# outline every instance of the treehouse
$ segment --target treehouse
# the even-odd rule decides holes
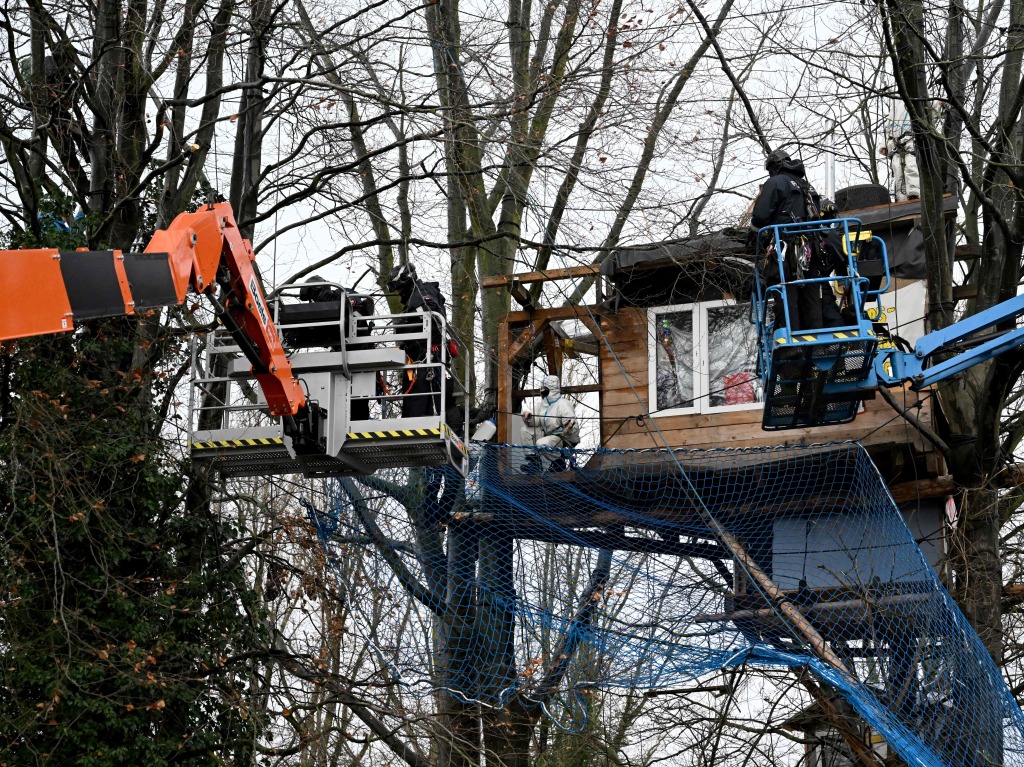
[[[600,265],[486,279],[485,288],[506,288],[521,299],[535,282],[594,278],[598,284],[598,302],[591,306],[525,307],[504,317],[500,328],[499,441],[518,442],[516,414],[525,398],[536,396],[536,390],[515,388],[520,357],[535,345],[543,350],[549,372],[561,375],[564,357],[591,356],[596,380],[564,386],[566,394],[598,393],[601,446],[611,448],[681,448],[789,445],[854,440],[865,445],[899,499],[946,495],[940,456],[927,436],[937,415],[932,393],[894,389],[864,402],[852,424],[771,432],[761,430],[763,399],[757,368],[757,335],[751,320],[750,294],[755,264],[744,228],[709,235],[615,251]],[[890,284],[878,322],[912,345],[925,331],[926,282],[918,200],[842,210],[841,215],[861,219],[865,228],[886,242],[890,264]],[[955,217],[956,201],[950,196],[945,202],[951,228]],[[574,335],[565,330],[569,320],[587,329]],[[864,193],[846,195],[842,190],[837,199],[864,199]]]
[[[704,236],[614,251],[601,264],[494,278],[484,282],[485,289],[508,289],[522,308],[505,316],[500,324],[498,442],[520,444],[521,420],[515,415],[537,390],[516,387],[526,377],[523,362],[540,350],[550,373],[562,376],[566,358],[586,358],[592,380],[563,381],[564,394],[597,396],[598,426],[594,431],[601,447],[649,451],[643,460],[669,473],[687,460],[687,449],[796,447],[855,441],[868,451],[931,565],[939,570],[944,560],[943,529],[952,482],[945,476],[942,455],[933,443],[937,404],[932,392],[894,387],[862,402],[852,423],[777,431],[762,431],[763,392],[758,371],[758,339],[749,303],[755,262],[744,228]],[[926,285],[919,201],[888,203],[886,193],[876,187],[856,187],[837,194],[841,217],[855,218],[887,244],[890,283],[875,321],[911,345],[925,333]],[[776,514],[771,544],[762,553],[767,571],[775,572],[783,589],[843,590],[852,561],[806,564],[810,553],[825,549],[820,538],[853,541],[864,524],[841,513],[812,530],[797,521],[797,511],[769,499],[759,512],[751,494],[744,513]],[[597,282],[597,299],[591,306],[534,306],[528,289],[541,282],[590,280]],[[751,455],[728,469],[716,467],[720,483],[756,484],[779,469],[766,468],[773,460],[786,461],[770,452]],[[630,509],[631,499],[617,498],[592,515],[576,515],[575,526],[630,524],[628,516],[608,509]],[[612,471],[617,453],[600,453],[590,458],[588,471],[561,472],[561,483],[593,483],[587,472]],[[693,530],[701,527],[698,511],[676,510],[662,514],[663,520]],[[510,483],[544,482],[542,478],[522,477],[513,460],[502,470]],[[861,580],[894,578],[880,562],[859,574]],[[823,484],[814,506],[845,505]],[[844,461],[842,450],[819,449],[811,462]],[[565,506],[551,496],[551,514],[566,525]],[[945,206],[951,234],[956,213],[956,199],[948,197]],[[786,575],[787,567],[800,559],[799,575]],[[737,582],[737,607],[742,607],[743,587]],[[691,470],[704,471],[699,458]],[[657,517],[657,502],[647,512]]]
[[[512,449],[490,451],[494,460],[481,460],[480,479],[489,489],[474,513],[477,525],[499,520],[513,537],[682,557],[706,563],[723,596],[716,608],[693,618],[709,632],[736,630],[752,644],[787,651],[803,645],[839,674],[863,678],[875,703],[914,716],[934,714],[935,689],[922,687],[919,648],[950,613],[934,585],[934,571],[944,577],[947,502],[954,485],[946,475],[935,427],[941,415],[932,390],[901,387],[866,393],[851,422],[810,428],[763,429],[765,400],[758,360],[759,340],[750,301],[756,260],[743,227],[709,235],[616,250],[600,264],[485,279],[484,289],[508,290],[521,307],[502,318],[499,330],[498,442],[522,445],[522,404],[540,393],[529,385],[533,360],[542,356],[548,372],[563,377],[562,393],[596,400],[596,425],[589,431],[599,446],[623,451],[580,451],[562,471],[526,475]],[[886,191],[867,186],[838,193],[839,216],[856,219],[884,243],[888,265],[887,284],[870,319],[878,338],[914,343],[925,334],[927,288],[919,201],[889,203]],[[881,753],[868,728],[855,727],[813,683],[808,689],[823,715],[809,716],[808,732],[837,732],[859,764],[875,764]],[[574,289],[593,279],[597,297],[592,305],[537,306],[538,283],[565,281]],[[959,669],[943,677],[948,700],[972,671]],[[957,201],[950,196],[944,205],[952,244]],[[891,508],[898,503],[906,529]]]

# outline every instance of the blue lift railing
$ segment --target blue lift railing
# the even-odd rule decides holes
[[[927,334],[916,343],[913,352],[890,351],[880,355],[876,367],[879,379],[884,385],[891,386],[909,382],[915,390],[943,381],[973,366],[991,359],[1024,343],[1024,327],[998,330],[996,335],[982,339],[972,338],[977,334],[1016,319],[1024,314],[1024,295],[1018,295],[940,330]],[[956,351],[956,355],[926,367],[926,362],[933,354]],[[884,362],[890,362],[891,373],[885,367]]]
[[[862,401],[872,395],[878,383],[874,364],[879,343],[872,319],[881,310],[880,295],[890,286],[887,276],[872,290],[869,278],[861,274],[857,255],[864,233],[859,219],[840,219],[764,227],[759,234],[760,242],[768,241],[767,258],[759,259],[752,299],[759,340],[759,369],[765,394],[763,429],[772,430],[845,423],[853,420]],[[845,305],[853,308],[853,322],[835,327],[793,329],[797,308],[791,305],[792,295],[798,291],[834,283],[841,285]],[[837,233],[845,244],[846,274],[795,279],[787,263],[788,252],[803,238],[822,237]],[[766,282],[767,259],[774,259],[780,281],[773,284]],[[889,275],[888,258],[884,243],[880,241],[881,274]]]
[[[1024,329],[1012,321],[1024,314],[1024,295],[1015,297],[943,329],[923,336],[912,351],[901,351],[874,320],[882,315],[881,295],[888,289],[890,271],[885,243],[876,237],[884,278],[874,289],[862,271],[869,262],[861,259],[863,243],[870,241],[859,220],[847,218],[764,227],[758,236],[769,241],[768,258],[775,259],[781,281],[768,285],[764,273],[765,259],[759,259],[752,300],[759,341],[758,362],[765,394],[763,429],[774,430],[845,423],[854,420],[862,400],[871,398],[879,385],[898,386],[909,382],[914,390],[935,384],[1024,343]],[[796,308],[790,305],[794,290],[828,283],[841,285],[845,304],[853,309],[854,323],[837,327],[792,329]],[[840,235],[846,256],[846,274],[787,280],[787,252],[803,237],[820,237],[836,233]],[[953,356],[930,365],[930,357],[944,352]],[[995,334],[977,338],[978,334],[995,328]]]

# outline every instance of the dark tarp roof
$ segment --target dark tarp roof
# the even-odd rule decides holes
[[[748,252],[746,233],[744,229],[732,228],[723,231],[695,237],[625,248],[614,251],[601,265],[601,273],[607,277],[614,279],[618,273],[642,266],[664,266],[672,264],[681,265],[686,262],[692,262],[696,256],[705,257],[709,256],[738,255],[742,256]]]
[[[754,258],[745,229],[734,227],[701,236],[621,248],[612,252],[600,265],[601,272],[616,288],[622,298],[634,305],[655,305],[721,298],[723,292],[739,296],[749,292]],[[918,223],[921,209],[920,201],[910,201],[845,211],[843,215],[858,219],[886,243],[893,277],[923,280],[926,276],[923,236]],[[957,209],[957,198],[948,195],[943,203],[951,226]],[[951,257],[955,242],[950,236]]]
[[[745,230],[736,228],[700,236],[615,250],[601,265],[601,272],[615,286],[618,297],[631,305],[644,306],[665,305],[703,300],[719,300],[726,294],[746,297],[752,288],[754,262],[747,245]]]

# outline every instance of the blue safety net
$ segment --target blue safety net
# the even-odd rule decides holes
[[[307,507],[351,618],[351,628],[409,691],[448,691],[463,700],[501,707],[514,698],[566,727],[582,727],[586,697],[599,687],[664,688],[741,665],[792,669],[833,724],[863,738],[865,721],[909,765],[1024,765],[1024,719],[997,668],[923,556],[867,453],[858,444],[843,444],[736,450],[538,450],[511,446],[475,445],[473,467],[466,481],[449,469],[406,469],[332,482],[326,508]]]

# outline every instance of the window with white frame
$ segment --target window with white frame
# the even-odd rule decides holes
[[[750,304],[728,300],[653,308],[649,310],[649,395],[653,415],[668,415],[758,408],[763,402],[763,394],[757,372],[757,338],[755,326],[750,322]]]

